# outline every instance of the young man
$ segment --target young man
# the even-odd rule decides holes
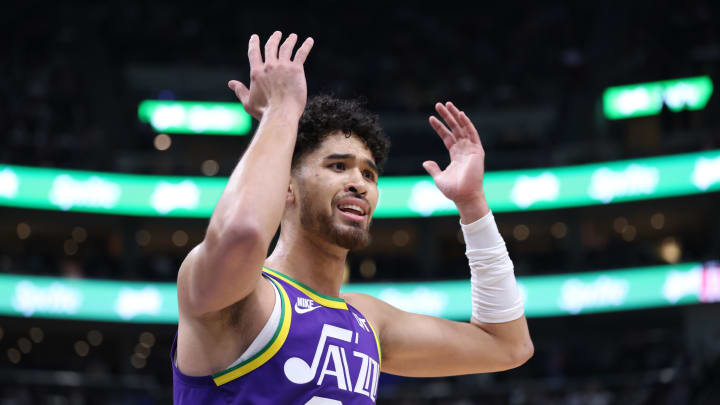
[[[512,265],[483,193],[484,153],[476,130],[466,115],[450,103],[435,105],[447,126],[433,116],[429,120],[450,153],[452,163],[443,171],[432,160],[423,164],[441,191],[458,206],[471,269],[473,316],[468,324],[408,313],[367,295],[339,293],[347,252],[368,244],[370,222],[378,200],[377,171],[389,147],[375,117],[360,109],[357,103],[319,97],[306,105],[307,93],[303,64],[314,42],[309,37],[291,58],[298,37],[293,33],[280,46],[281,34],[276,31],[267,41],[263,60],[258,36],[253,35],[248,46],[251,74],[250,89],[235,80],[229,83],[247,111],[260,120],[255,136],[231,177],[211,217],[205,240],[193,249],[182,264],[178,277],[179,323],[177,339],[172,352],[175,404],[372,404],[376,400],[379,371],[408,376],[427,377],[498,371],[517,367],[532,357],[533,350]],[[266,259],[267,249],[279,225],[281,232],[275,251]]]

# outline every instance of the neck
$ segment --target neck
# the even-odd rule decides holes
[[[342,281],[348,250],[332,244],[302,230],[283,227],[277,244],[271,255],[265,260],[265,266],[278,271],[295,279],[322,294],[334,297],[339,297],[339,292]]]

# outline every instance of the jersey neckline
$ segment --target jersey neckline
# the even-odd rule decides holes
[[[286,282],[304,293],[319,304],[327,307],[339,309],[348,309],[345,300],[339,297],[334,297],[320,293],[316,291],[304,284],[284,274],[270,268],[264,266],[263,271]]]

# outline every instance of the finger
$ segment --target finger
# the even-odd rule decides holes
[[[442,139],[445,146],[449,151],[451,147],[455,144],[455,139],[453,135],[442,122],[432,115],[429,119],[429,122],[435,131]]]
[[[308,37],[303,43],[299,49],[297,50],[293,61],[301,64],[305,64],[304,63],[308,55],[314,44],[314,41],[312,37]]]
[[[448,101],[449,102],[446,102],[445,106],[458,124],[462,125],[460,122],[460,111],[452,102]]]
[[[437,163],[433,161],[426,161],[422,164],[424,168],[433,178],[434,179],[439,175],[443,172],[442,171],[439,167]]]
[[[297,41],[297,35],[292,32],[283,43],[280,48],[279,53],[279,60],[285,60],[289,61],[292,54],[292,51]]]
[[[257,70],[262,66],[263,62],[261,53],[260,48],[260,40],[257,34],[253,34],[249,40],[248,53],[248,57],[250,64],[251,70]]]
[[[456,129],[459,127],[456,121],[448,110],[446,106],[441,103],[436,103],[436,110],[446,123],[451,131],[455,133]]]
[[[228,82],[228,87],[233,90],[239,100],[243,103],[249,95],[249,90],[244,84],[236,80],[232,80]]]
[[[460,113],[460,117],[459,121],[461,126],[463,126],[468,131],[469,135],[469,139],[473,142],[482,145],[479,135],[474,125],[470,120],[465,113],[461,111]]]
[[[465,138],[470,139],[471,137],[470,128],[467,127],[466,122],[461,119],[461,112],[452,102],[448,101],[445,106],[454,119],[458,125],[457,130],[453,129],[453,132],[456,138]]]
[[[265,62],[273,61],[277,60],[278,56],[278,45],[280,41],[282,34],[280,31],[275,31],[268,40],[265,45]]]

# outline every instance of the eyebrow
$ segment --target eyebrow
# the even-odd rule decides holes
[[[357,157],[352,154],[341,154],[336,153],[328,155],[323,159],[328,160],[341,160],[354,159]],[[365,163],[377,174],[380,172],[377,166],[372,160],[368,159],[364,159]]]

